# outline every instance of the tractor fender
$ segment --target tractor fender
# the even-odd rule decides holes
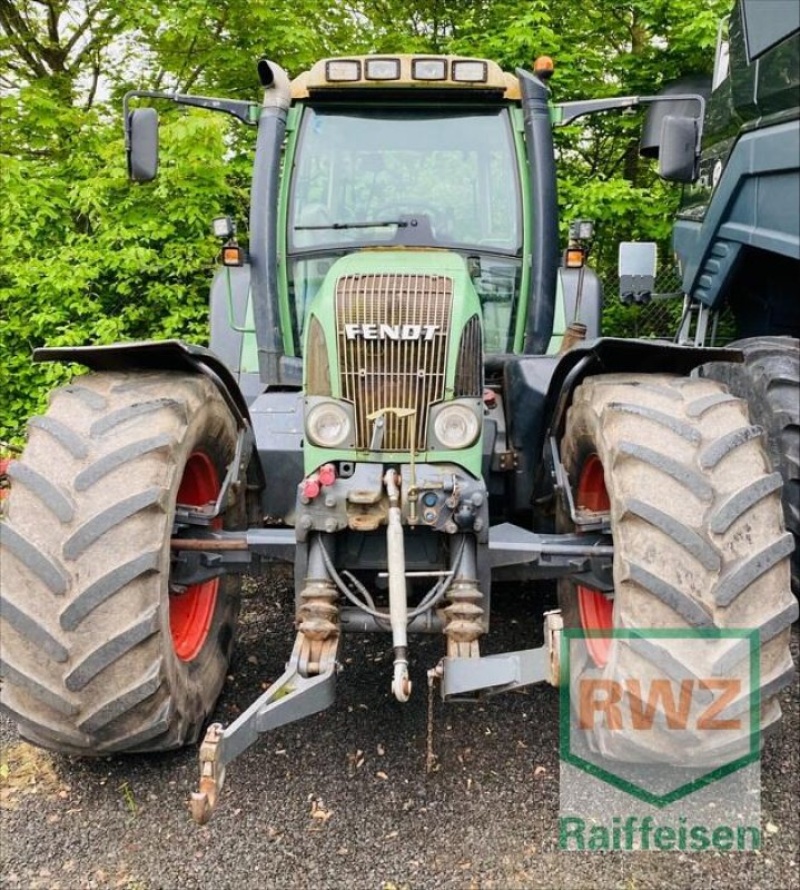
[[[662,341],[635,340],[616,338],[600,338],[585,341],[559,356],[509,356],[504,365],[504,380],[510,431],[510,442],[517,455],[517,480],[514,497],[516,509],[529,507],[532,497],[538,498],[549,493],[551,480],[547,471],[550,439],[554,437],[558,443],[563,435],[566,414],[576,388],[587,376],[617,373],[670,373],[684,376],[709,361],[742,362],[740,350],[708,347],[690,347]]]
[[[566,411],[571,403],[574,390],[587,376],[617,373],[664,373],[686,376],[701,365],[710,361],[726,361],[736,363],[744,361],[741,350],[712,347],[692,347],[661,341],[614,338],[600,338],[575,347],[563,355],[556,366],[549,384],[544,409],[543,435],[536,444],[538,454],[548,438],[553,435],[560,439],[563,433]]]
[[[44,347],[33,350],[33,360],[39,362],[52,361],[79,364],[96,371],[147,370],[160,370],[181,371],[191,374],[201,374],[209,378],[220,392],[240,428],[252,428],[247,403],[232,373],[221,359],[208,349],[178,340],[145,341],[97,346],[67,347]]]

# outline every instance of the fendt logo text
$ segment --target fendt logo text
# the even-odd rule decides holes
[[[399,324],[345,324],[345,335],[348,340],[360,339],[373,340],[415,341],[417,340],[432,341],[436,333],[439,329],[439,325]]]

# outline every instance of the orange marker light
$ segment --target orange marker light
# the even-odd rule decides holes
[[[565,253],[565,266],[568,268],[579,268],[584,265],[585,255],[584,250],[579,247],[568,247]]]
[[[554,63],[552,58],[548,56],[540,56],[535,60],[533,68],[534,74],[540,79],[545,81],[552,77],[554,70]]]
[[[222,263],[226,266],[242,266],[244,263],[244,252],[242,248],[237,245],[225,245],[222,250]]]

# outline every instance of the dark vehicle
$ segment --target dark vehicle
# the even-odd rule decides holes
[[[704,376],[723,382],[731,392],[749,402],[752,420],[766,430],[774,469],[782,474],[785,520],[796,539],[800,533],[800,217],[800,5],[794,0],[740,0],[720,28],[712,83],[706,85],[707,109],[702,125],[702,147],[696,181],[685,189],[683,205],[674,229],[674,247],[680,266],[686,301],[678,341],[700,345],[714,343],[720,316],[732,316],[736,339],[728,345],[743,350],[744,363],[712,363],[702,368]],[[643,140],[644,153],[659,154],[651,149],[662,115],[674,113],[676,105],[669,103],[653,106]],[[800,547],[792,559],[793,590],[800,597]]]

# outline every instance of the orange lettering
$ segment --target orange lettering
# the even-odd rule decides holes
[[[579,684],[580,688],[579,699],[579,729],[588,730],[594,729],[594,711],[604,712],[607,728],[614,730],[622,729],[623,725],[620,708],[617,706],[622,696],[621,684],[616,681],[600,679],[581,679]],[[596,692],[604,693],[604,697],[596,698]]]
[[[724,689],[722,695],[711,703],[708,707],[698,718],[697,728],[701,730],[741,729],[741,720],[737,718],[723,720],[713,719],[735,699],[741,690],[741,679],[705,679],[700,681],[700,687],[707,689]]]
[[[641,683],[637,680],[626,680],[626,687],[629,696],[633,728],[639,730],[648,730],[652,728],[659,701],[660,700],[668,729],[686,729],[691,707],[693,681],[689,679],[681,681],[679,703],[677,707],[673,696],[671,680],[658,679],[651,682],[646,704],[642,698]]]

